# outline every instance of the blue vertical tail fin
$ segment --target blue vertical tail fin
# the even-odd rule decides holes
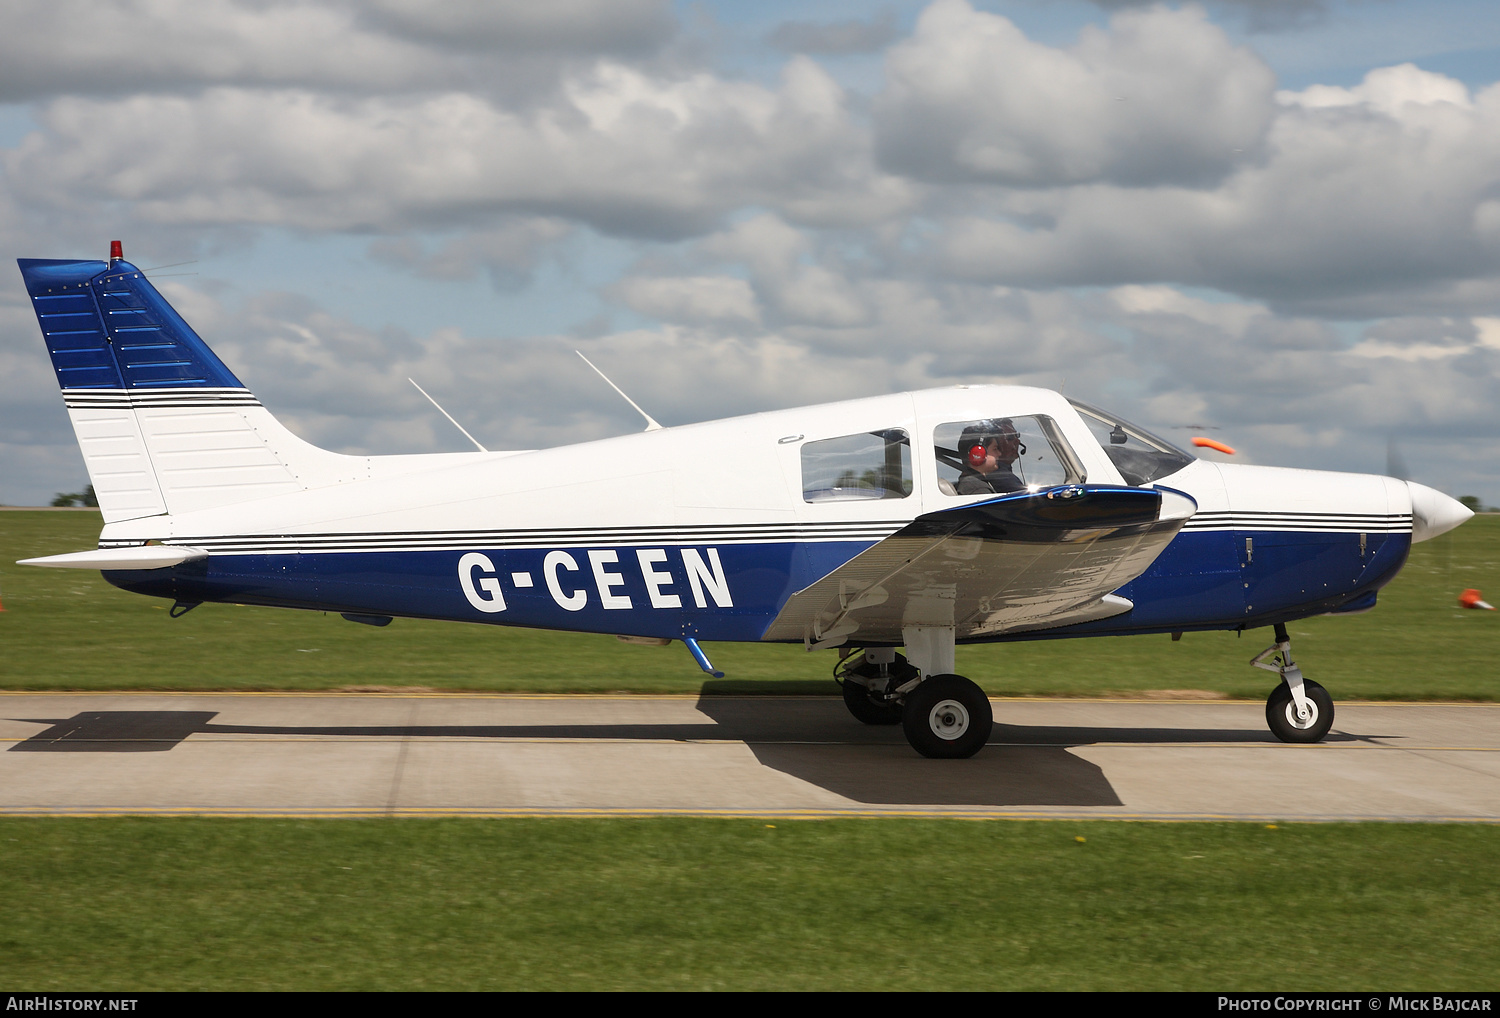
[[[21,259],[19,264],[106,523],[149,516],[209,509],[304,489],[348,476],[350,458],[312,447],[279,424],[135,266],[114,255],[108,261]]]
[[[242,384],[162,296],[138,268],[121,258],[102,261],[19,259],[19,265],[62,389],[244,388]]]

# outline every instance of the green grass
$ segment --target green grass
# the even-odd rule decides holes
[[[1500,827],[1483,825],[1148,824],[1100,822],[609,820],[292,820],[0,818],[0,982],[29,989],[892,989],[1489,990],[1500,967]],[[620,645],[610,638],[401,620],[381,631],[316,614],[211,605],[169,621],[164,604],[109,588],[95,573],[14,568],[13,559],[92,547],[100,524],[94,513],[1,512],[0,525],[0,686],[18,689],[320,689],[367,685],[455,689],[699,691],[705,679],[679,646],[658,650]],[[1460,611],[1453,602],[1464,586],[1500,593],[1500,518],[1485,517],[1418,549],[1371,615],[1307,620],[1292,627],[1300,662],[1339,696],[1497,699],[1497,614]],[[1271,678],[1244,666],[1266,633],[1057,641],[960,649],[960,667],[995,693],[1093,693],[1178,687],[1262,698]],[[712,645],[710,654],[740,690],[826,691],[831,655],[773,646]]]
[[[562,820],[245,821],[194,819],[0,819],[0,982],[30,990],[102,987],[118,990],[662,989],[1493,990],[1500,967],[1500,827],[1474,825],[1266,825],[1049,822]]]
[[[794,645],[712,644],[706,648],[727,679],[708,683],[679,643],[663,649],[627,646],[610,637],[407,620],[379,629],[348,623],[335,615],[209,604],[176,621],[168,618],[166,602],[117,591],[93,572],[16,567],[17,558],[93,548],[101,522],[94,512],[7,511],[0,514],[0,687],[15,689],[326,689],[391,686],[484,691],[831,692],[832,651],[810,655]],[[1500,596],[1500,516],[1481,516],[1443,538],[1416,546],[1405,570],[1381,595],[1378,609],[1366,615],[1307,619],[1291,626],[1296,657],[1306,673],[1330,688],[1336,698],[1500,700],[1500,612],[1464,611],[1455,604],[1459,591],[1472,586]],[[1166,635],[1018,643],[959,648],[958,668],[996,695],[1082,695],[1168,689],[1204,690],[1237,697],[1263,698],[1274,679],[1246,664],[1270,639],[1269,629],[1237,636],[1232,633],[1194,633],[1173,644]]]

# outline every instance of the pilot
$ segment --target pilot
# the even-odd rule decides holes
[[[959,450],[964,459],[964,466],[955,488],[959,495],[982,494],[1000,494],[1024,490],[1025,484],[1014,472],[1012,465],[1025,449],[1010,418],[996,421],[982,422],[966,427],[960,437]]]

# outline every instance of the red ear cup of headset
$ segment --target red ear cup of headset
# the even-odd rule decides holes
[[[969,464],[974,467],[982,466],[988,456],[986,446],[982,444],[975,444],[970,447],[967,454],[967,459]]]

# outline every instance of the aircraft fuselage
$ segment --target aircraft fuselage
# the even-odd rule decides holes
[[[1077,457],[1087,484],[1125,484],[1119,471],[1067,402],[1044,390],[972,386],[765,414],[534,452],[393,458],[388,477],[375,457],[350,481],[206,510],[107,525],[100,546],[156,540],[206,549],[211,557],[165,570],[106,571],[109,581],[125,589],[186,602],[223,601],[377,616],[417,617],[650,637],[761,641],[790,596],[923,515],[966,501],[939,490],[931,434],[942,422],[1026,414],[1047,416]],[[1198,510],[1144,572],[1115,590],[1135,606],[1123,615],[1070,625],[959,636],[960,641],[1249,628],[1316,614],[1364,609],[1401,567],[1411,544],[1412,504],[1406,482],[1375,476],[1193,461],[1152,483],[1190,496]],[[800,446],[821,439],[894,429],[911,436],[913,491],[904,497],[819,502],[803,499]]]

